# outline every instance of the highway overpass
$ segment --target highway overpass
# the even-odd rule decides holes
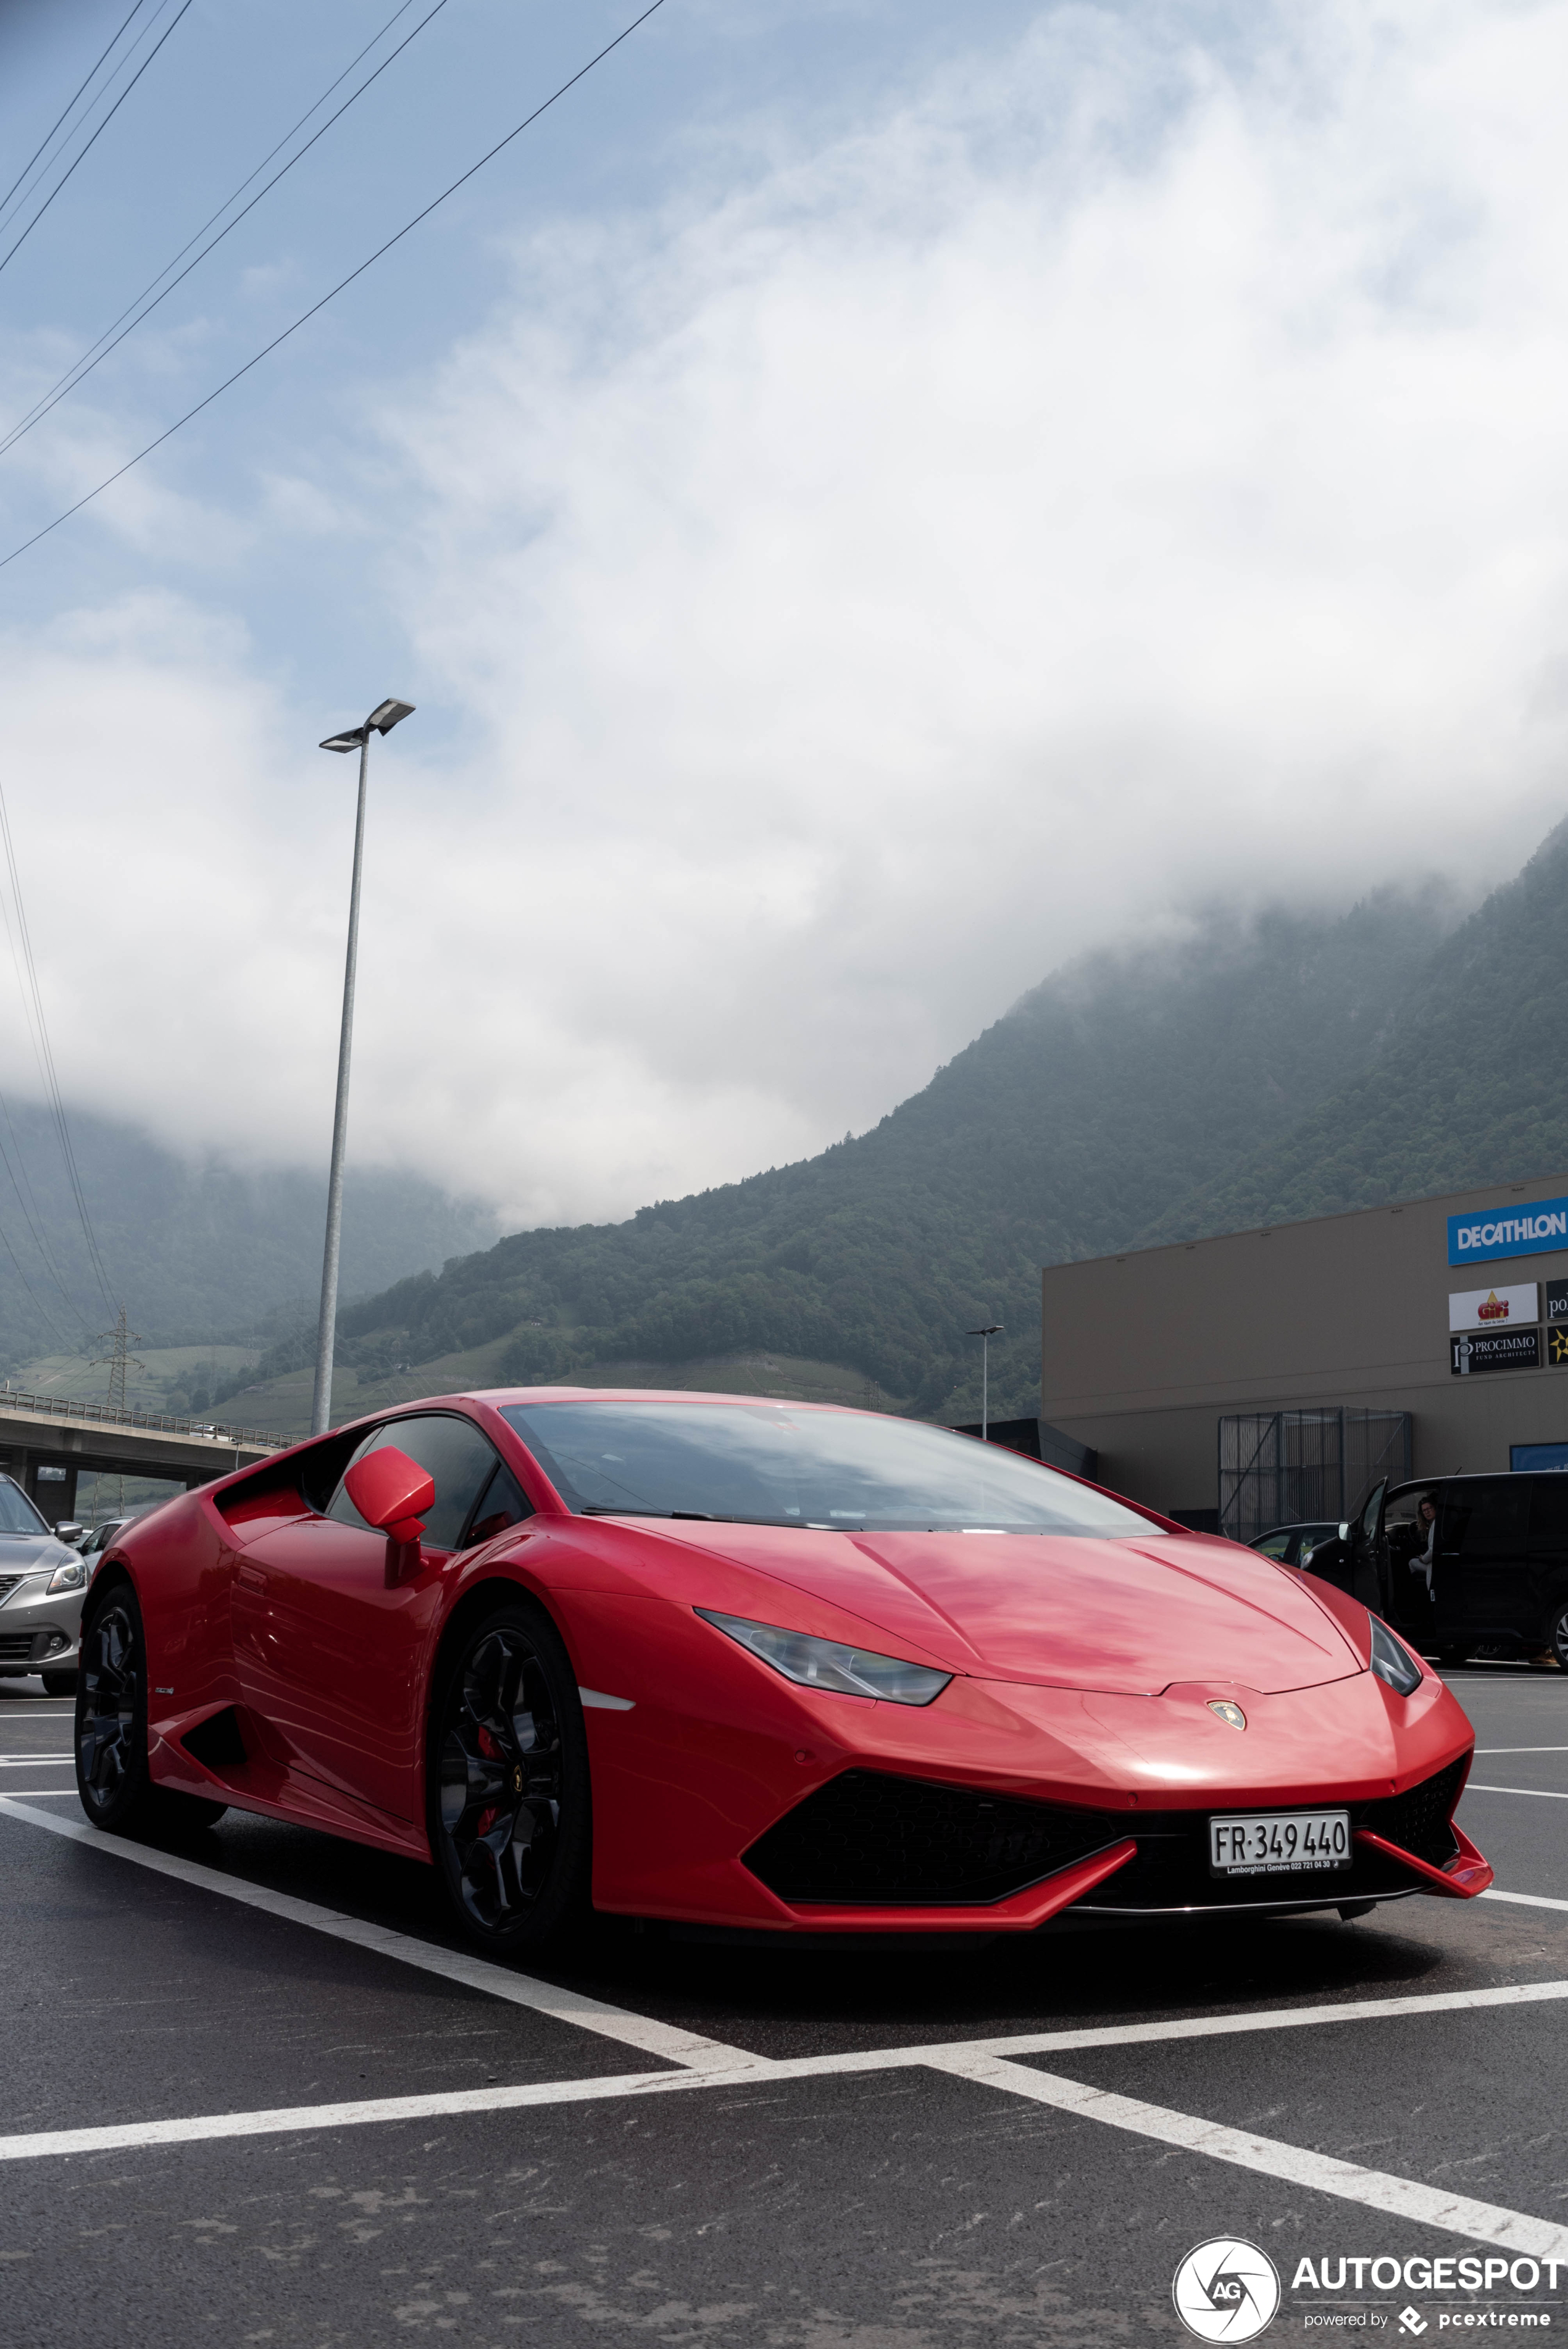
[[[260,1460],[298,1438],[251,1429],[234,1429],[156,1413],[8,1390],[0,1392],[0,1470],[21,1485],[51,1524],[75,1517],[77,1478],[86,1471],[173,1480],[191,1489]]]

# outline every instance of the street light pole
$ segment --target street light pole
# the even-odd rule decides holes
[[[373,730],[384,735],[412,711],[413,706],[392,698],[383,702],[360,727],[325,740],[319,747],[342,753],[359,749],[358,789],[334,1129],[330,1166],[311,1433],[325,1434],[330,1424],[340,1251],[342,1201],[356,970],[357,942],[367,790],[368,740]]]
[[[990,1336],[1003,1333],[1004,1325],[992,1324],[970,1330],[965,1334],[981,1336],[983,1342],[983,1391],[982,1441],[988,1441],[988,1344]]]

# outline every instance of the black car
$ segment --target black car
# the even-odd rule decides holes
[[[1276,1526],[1255,1537],[1247,1545],[1268,1557],[1291,1566],[1301,1566],[1320,1543],[1336,1538],[1338,1528],[1334,1522],[1308,1521]]]
[[[1452,1664],[1481,1647],[1502,1654],[1552,1655],[1568,1671],[1568,1473],[1552,1472],[1445,1476],[1372,1488],[1353,1519],[1313,1550],[1306,1570],[1362,1599],[1418,1648]],[[1435,1539],[1421,1504],[1429,1499],[1435,1510]]]

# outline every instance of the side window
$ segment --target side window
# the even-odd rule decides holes
[[[1284,1533],[1277,1533],[1252,1545],[1261,1555],[1274,1560],[1284,1560],[1290,1544],[1291,1537]]]
[[[1523,1557],[1526,1546],[1532,1493],[1528,1478],[1513,1476],[1459,1481],[1449,1487],[1442,1510],[1440,1546],[1446,1551],[1456,1552],[1464,1562],[1495,1561]]]
[[[528,1501],[505,1464],[498,1461],[491,1477],[482,1492],[467,1533],[465,1547],[474,1547],[495,1538],[498,1535],[533,1514],[531,1504]]]
[[[435,1501],[425,1518],[425,1543],[434,1548],[456,1549],[475,1505],[500,1464],[490,1443],[470,1422],[457,1416],[431,1414],[388,1422],[362,1440],[345,1469],[377,1450],[395,1446],[428,1472],[435,1483]],[[344,1524],[364,1526],[340,1480],[325,1515]]]
[[[1530,1522],[1530,1546],[1534,1552],[1568,1553],[1568,1474],[1555,1472],[1528,1479],[1532,1489]]]

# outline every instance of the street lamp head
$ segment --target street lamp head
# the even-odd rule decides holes
[[[1004,1325],[992,1324],[972,1330],[965,1333],[971,1335],[977,1335],[986,1338],[992,1335],[1004,1333]]]
[[[383,736],[414,711],[415,707],[392,697],[381,702],[361,727],[341,732],[325,740],[318,747],[335,752],[346,753],[363,747],[370,731],[375,730]]]

